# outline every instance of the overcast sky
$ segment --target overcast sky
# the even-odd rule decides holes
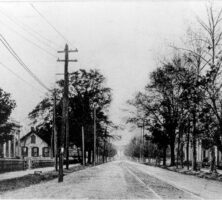
[[[62,58],[63,55],[58,55],[56,50],[63,50],[67,41],[71,48],[78,48],[79,53],[74,53],[69,57],[78,59],[78,63],[70,63],[69,67],[69,71],[73,71],[81,68],[87,69],[94,68],[98,68],[107,79],[107,86],[112,87],[113,101],[111,108],[111,117],[115,122],[120,123],[122,118],[126,115],[121,109],[126,107],[126,101],[131,98],[137,91],[142,89],[147,82],[149,73],[157,67],[156,62],[159,57],[164,56],[168,56],[168,50],[167,45],[172,42],[180,45],[180,40],[186,36],[186,31],[189,26],[195,26],[195,16],[205,18],[206,10],[206,1],[96,1],[90,2],[86,1],[60,2],[43,3],[34,1],[32,4],[62,35],[58,34],[36,11],[28,2],[6,3],[0,2],[0,32],[32,72],[49,88],[53,87],[55,81],[59,78],[54,74],[63,72],[63,64],[56,61],[58,57]],[[20,79],[0,65],[0,87],[12,94],[12,98],[16,99],[17,106],[12,115],[17,120],[25,126],[27,115],[44,96],[45,91],[18,63],[9,53],[1,43],[0,45],[0,62],[7,66],[11,70],[27,82],[21,81]],[[125,130],[123,140],[126,142],[130,135]],[[222,3],[217,2],[217,8],[222,7]],[[39,35],[33,36],[33,32],[39,33]]]

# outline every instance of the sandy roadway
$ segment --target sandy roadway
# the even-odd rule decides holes
[[[71,198],[108,199],[180,199],[193,199],[222,198],[220,195],[220,191],[215,191],[214,197],[209,197],[209,193],[204,192],[199,194],[198,191],[192,191],[192,188],[198,187],[198,185],[192,186],[192,184],[201,184],[201,181],[207,181],[194,177],[186,176],[185,180],[184,175],[173,173],[157,168],[126,161],[116,161],[113,162],[90,168],[70,174],[64,177],[64,183],[59,183],[55,180],[35,185],[25,188],[7,192],[0,195],[0,199],[5,198],[20,199],[24,198],[28,199],[33,198],[40,198],[44,199],[49,198],[54,198],[65,199]],[[220,185],[220,190],[222,187],[222,183],[211,182],[205,188],[206,192],[208,186],[212,191],[213,185],[218,190],[217,186]],[[188,179],[190,179],[190,186],[188,187],[182,184],[183,178],[187,184]],[[197,178],[200,182],[194,182]]]

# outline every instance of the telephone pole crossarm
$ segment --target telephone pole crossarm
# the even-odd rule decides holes
[[[68,60],[68,62],[77,62],[79,60],[76,59],[72,59],[74,60]],[[57,61],[58,62],[66,62],[66,60],[62,60],[58,58]]]
[[[74,49],[76,50],[68,50],[68,54],[70,52],[78,52],[78,49]],[[65,53],[66,51],[67,50],[63,50],[61,51],[57,51],[57,53]]]

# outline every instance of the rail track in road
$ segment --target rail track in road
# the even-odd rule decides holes
[[[121,167],[123,167],[127,172],[133,176],[135,180],[144,186],[154,195],[156,199],[195,199],[202,200],[203,198],[189,191],[185,190],[184,189],[171,184],[166,181],[166,182],[148,174],[146,174],[143,172],[137,169],[132,167],[133,166],[128,166],[124,163],[120,163]]]
[[[145,183],[134,173],[127,167],[125,165],[125,169],[139,182],[143,185],[150,191],[152,192],[157,199],[162,199],[162,197],[160,196],[151,188]]]

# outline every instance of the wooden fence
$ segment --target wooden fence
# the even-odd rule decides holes
[[[32,159],[26,160],[28,159],[23,160],[23,159],[4,158],[0,158],[0,173],[15,171],[25,170],[29,168],[33,169],[34,168],[38,168],[54,166],[54,159]]]
[[[35,160],[31,160],[30,165],[31,163],[30,168],[38,168],[47,167],[54,166],[55,162],[54,159],[43,160],[39,159],[33,159]]]
[[[27,169],[27,166],[24,160],[20,159],[14,159],[4,158],[0,158],[0,173],[13,171],[17,171]]]

